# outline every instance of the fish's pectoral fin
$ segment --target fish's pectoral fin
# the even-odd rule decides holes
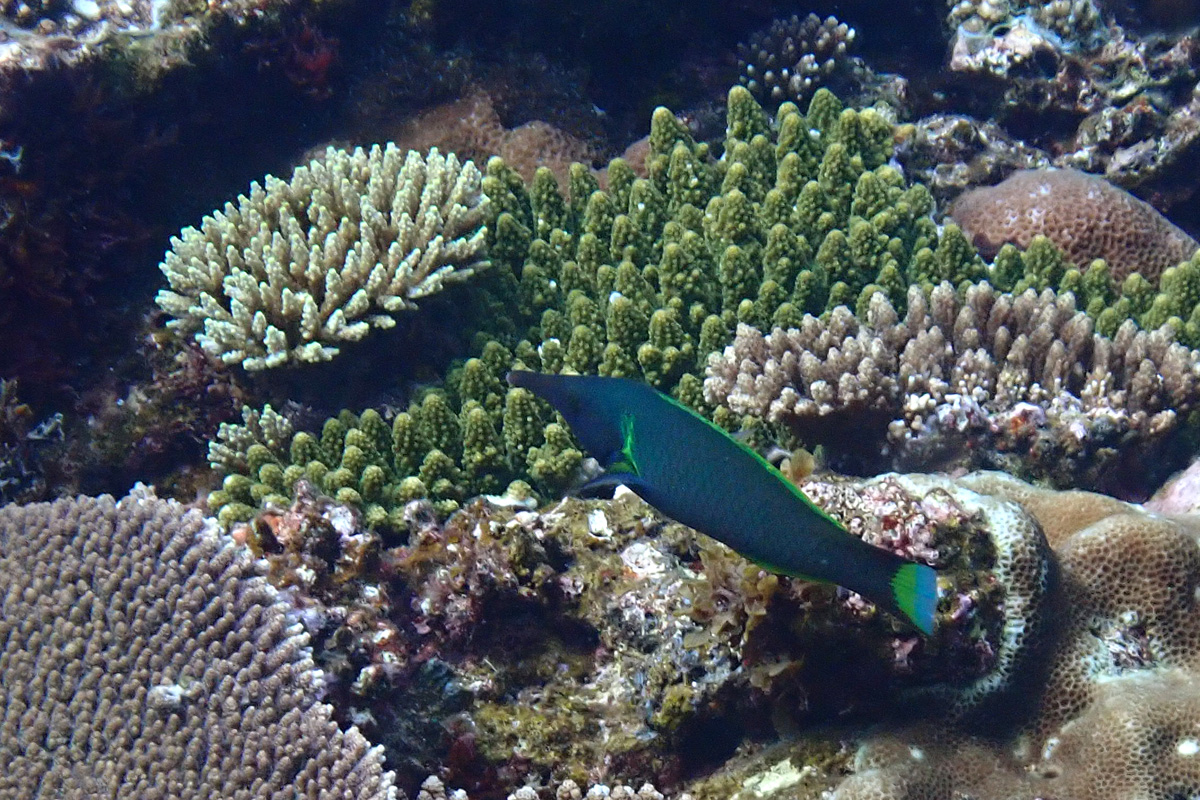
[[[572,494],[582,498],[611,498],[617,486],[625,485],[636,491],[643,483],[641,479],[631,472],[614,471],[605,473],[590,480],[573,490]]]

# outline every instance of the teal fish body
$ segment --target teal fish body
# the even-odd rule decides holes
[[[927,633],[932,631],[936,597],[936,576],[933,570],[861,541],[814,505],[799,489],[759,455],[704,418],[647,385],[631,380],[593,376],[548,375],[522,371],[509,373],[508,382],[540,396],[558,410],[587,451],[606,466],[607,472],[588,486],[625,484],[663,514],[718,540],[770,571],[836,584],[856,592]]]

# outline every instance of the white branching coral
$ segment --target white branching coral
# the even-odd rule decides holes
[[[171,240],[172,246],[160,266],[171,287],[158,292],[157,304],[174,318],[167,325],[181,336],[194,336],[207,353],[253,371],[296,362],[326,361],[339,352],[338,344],[362,339],[372,327],[389,328],[395,325],[394,314],[415,307],[415,301],[467,278],[488,264],[484,258],[486,197],[481,193],[481,174],[471,161],[460,162],[454,154],[402,152],[392,143],[351,151],[328,148],[323,158],[297,168],[289,182],[268,175],[262,184],[252,183],[249,192]]]

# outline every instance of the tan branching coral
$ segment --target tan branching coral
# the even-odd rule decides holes
[[[1096,482],[1122,449],[1149,448],[1164,441],[1200,398],[1200,355],[1176,343],[1168,328],[1146,333],[1127,321],[1112,340],[1094,333],[1090,317],[1076,310],[1072,295],[1028,291],[1016,297],[997,292],[985,283],[970,287],[962,299],[949,284],[942,284],[929,295],[911,288],[903,320],[881,292],[871,297],[865,323],[843,306],[824,319],[806,316],[800,328],[765,333],[740,325],[734,344],[710,359],[704,397],[739,414],[785,424],[806,440],[836,435],[838,422],[853,428],[852,448],[879,453],[878,439],[871,436],[872,419],[886,435],[886,457],[895,467],[931,467],[947,456],[979,459],[1015,453],[1029,469],[1060,481]]]
[[[1073,262],[1084,269],[1093,259],[1104,259],[1118,282],[1135,271],[1155,282],[1164,270],[1188,259],[1198,248],[1197,242],[1146,203],[1097,176],[1072,169],[1019,170],[998,185],[966,191],[951,205],[950,214],[987,258],[993,257],[1006,242],[1026,249],[1035,237],[1043,234]]]
[[[415,301],[441,290],[447,284],[467,279],[486,264],[484,257],[486,199],[481,192],[481,175],[473,163],[432,150],[425,156],[390,145],[352,152],[329,148],[323,158],[297,168],[289,182],[268,175],[262,185],[252,182],[250,192],[204,219],[199,228],[184,228],[160,266],[171,287],[158,293],[157,304],[175,319],[167,324],[181,336],[194,336],[206,351],[228,363],[255,370],[297,362],[325,361],[337,354],[340,343],[361,340],[371,329],[395,326],[395,314],[415,307]]]
[[[218,430],[218,439],[209,443],[209,459],[212,466],[227,474],[248,468],[248,454],[251,447],[260,445],[276,452],[283,452],[290,444],[294,431],[291,422],[268,404],[261,411],[247,407],[242,407],[243,424],[222,423]]]
[[[317,701],[324,679],[313,663],[304,630],[287,615],[289,607],[255,570],[252,560],[199,514],[140,490],[121,500],[83,497],[46,504],[7,507],[0,512],[0,760],[0,798],[126,798],[139,800],[333,798],[380,800],[397,797],[391,775],[382,771],[382,754],[355,729],[339,730],[329,706]]]

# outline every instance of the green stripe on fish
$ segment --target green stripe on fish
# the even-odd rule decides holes
[[[582,487],[586,492],[623,483],[664,514],[727,545],[754,562],[776,572],[839,585],[853,591],[927,634],[932,633],[937,599],[935,570],[861,541],[812,503],[802,491],[757,453],[702,416],[646,384],[630,380],[592,376],[549,375],[516,370],[506,376],[510,385],[527,389],[556,407],[587,451],[604,462],[606,473]]]

